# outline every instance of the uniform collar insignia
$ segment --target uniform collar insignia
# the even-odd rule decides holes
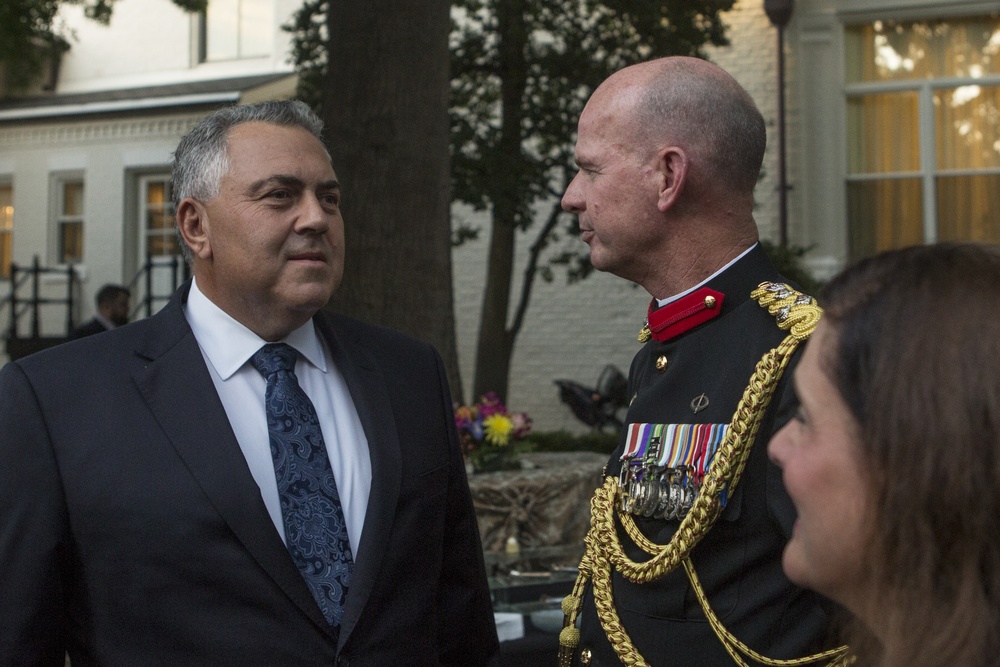
[[[639,335],[639,342],[646,342],[651,338],[659,342],[664,342],[720,315],[724,299],[724,294],[706,287],[703,287],[658,309],[655,298],[651,301],[646,321]]]

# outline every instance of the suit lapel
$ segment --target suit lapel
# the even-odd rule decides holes
[[[362,533],[343,618],[339,643],[342,648],[357,623],[370,595],[388,547],[391,529],[401,485],[401,464],[400,443],[386,383],[374,360],[360,340],[343,334],[342,330],[335,331],[328,318],[322,313],[316,317],[318,329],[327,342],[335,365],[344,377],[368,441],[372,472],[372,484]]]
[[[165,434],[214,507],[255,560],[295,604],[318,626],[328,633],[332,632],[275,529],[231,427],[195,338],[184,317],[182,306],[189,290],[186,284],[174,296],[169,304],[155,317],[146,340],[139,345],[136,353],[147,361],[133,371],[134,381]]]

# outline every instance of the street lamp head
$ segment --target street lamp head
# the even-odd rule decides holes
[[[791,17],[793,8],[794,0],[764,0],[764,10],[772,24],[779,28],[785,28]]]

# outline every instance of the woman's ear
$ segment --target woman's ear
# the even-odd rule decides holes
[[[211,249],[209,237],[208,215],[203,203],[193,198],[189,197],[181,201],[178,205],[175,216],[179,232],[195,258],[208,260],[211,256]]]
[[[660,174],[659,183],[658,201],[657,205],[660,212],[665,212],[675,205],[685,185],[689,163],[686,154],[683,149],[675,146],[667,146],[660,151],[657,157],[657,168]]]

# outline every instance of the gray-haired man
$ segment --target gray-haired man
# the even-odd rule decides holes
[[[0,664],[61,664],[66,651],[75,665],[289,665],[490,664],[498,648],[475,519],[454,429],[451,400],[440,358],[430,346],[394,332],[320,312],[342,279],[344,238],[338,181],[319,135],[321,123],[299,102],[270,102],[220,110],[197,125],[175,151],[176,220],[194,275],[162,312],[149,319],[6,365],[0,378]]]

